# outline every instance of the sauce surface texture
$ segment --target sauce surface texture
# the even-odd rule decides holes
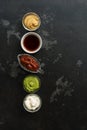
[[[20,64],[26,69],[32,71],[39,71],[37,70],[41,67],[40,66],[36,59],[35,60],[32,56],[26,55],[21,55],[20,57],[19,55]]]
[[[32,93],[37,91],[40,87],[40,79],[36,76],[31,75],[26,77],[25,77],[23,81],[23,85],[26,92]]]

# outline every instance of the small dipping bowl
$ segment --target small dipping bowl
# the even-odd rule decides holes
[[[25,77],[23,81],[23,87],[25,91],[29,93],[33,93],[37,92],[40,88],[41,84],[40,78],[38,76],[34,75],[29,75]]]
[[[27,72],[31,72],[31,73],[43,73],[43,70],[41,68],[40,62],[34,57],[28,54],[19,54],[17,55],[18,62],[21,68],[24,69],[25,71],[27,71]],[[29,67],[31,65],[31,62],[30,61],[34,60],[34,64],[32,64],[32,67],[35,67],[33,68],[34,70],[29,69]],[[23,57],[23,58],[21,62],[21,59],[20,58]],[[35,66],[35,62],[36,62],[37,66]],[[29,57],[29,59],[26,59],[27,57]],[[26,63],[24,66],[24,63]],[[24,58],[25,56],[26,58]],[[25,59],[25,61],[23,59]],[[27,68],[28,65],[28,68]],[[26,60],[28,60],[26,61]],[[24,62],[22,63],[22,62]],[[31,60],[30,60],[31,59]],[[26,62],[27,62],[27,63]],[[35,69],[36,69],[36,70]]]
[[[22,24],[25,29],[29,31],[34,31],[38,29],[40,27],[41,23],[41,19],[40,19],[39,15],[33,12],[28,12],[30,13],[26,13],[23,17],[22,20]]]
[[[36,112],[40,109],[42,105],[42,101],[40,97],[41,96],[39,96],[36,94],[29,94],[26,96],[25,97],[23,101],[23,106],[26,111],[32,113]]]
[[[27,53],[33,54],[37,52],[41,49],[42,45],[42,40],[41,36],[37,33],[33,32],[29,32],[25,34],[24,34],[22,38],[21,39],[21,46],[23,50]]]

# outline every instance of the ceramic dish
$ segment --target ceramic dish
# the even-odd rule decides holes
[[[33,73],[42,73],[43,71],[41,68],[40,63],[36,58],[28,54],[18,54],[17,58],[19,63],[20,67],[26,71]],[[28,69],[21,64],[20,57],[22,56],[28,56],[32,58],[38,63],[39,67],[36,71],[33,71]]]
[[[23,50],[27,53],[33,54],[37,52],[41,49],[42,45],[42,40],[41,36],[37,33],[33,32],[29,32],[25,34],[24,34],[21,39],[21,46]]]
[[[22,24],[25,29],[29,31],[34,31],[38,29],[40,27],[41,23],[41,19],[40,19],[39,15],[33,12],[28,12],[30,13],[26,13],[23,17],[22,20]]]
[[[42,101],[40,97],[41,96],[39,96],[36,94],[29,94],[26,96],[25,97],[23,101],[23,106],[26,111],[32,113],[36,112],[40,109],[42,105]]]

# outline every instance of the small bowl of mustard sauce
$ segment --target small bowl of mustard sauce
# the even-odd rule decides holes
[[[26,13],[23,17],[22,20],[22,24],[25,29],[29,31],[34,31],[38,29],[40,27],[41,23],[41,19],[40,19],[39,15],[33,12],[28,12],[30,13]]]

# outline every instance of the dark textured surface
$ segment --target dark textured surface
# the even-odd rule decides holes
[[[26,0],[28,1],[22,0],[0,0],[0,130],[49,130],[87,130],[87,57],[87,0],[51,0],[50,1],[44,0]],[[27,93],[23,89],[22,82],[23,78],[29,74],[21,69],[18,64],[17,59],[17,54],[24,53],[20,46],[20,40],[23,34],[28,32],[22,28],[21,22],[22,16],[26,13],[31,11],[35,12],[40,15],[42,23],[40,28],[36,31],[40,34],[43,40],[43,47],[39,52],[33,55],[40,61],[43,71],[44,69],[44,74],[37,74],[41,79],[41,88],[38,92],[42,99],[43,104],[41,109],[37,113],[33,114],[28,113],[23,109],[22,104],[23,99]]]

